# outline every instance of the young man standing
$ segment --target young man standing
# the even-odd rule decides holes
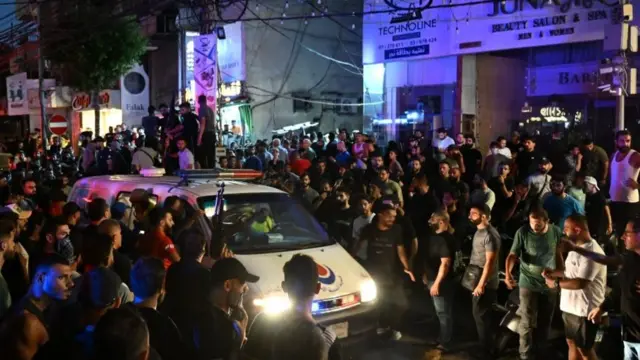
[[[398,315],[397,303],[403,303],[405,299],[402,279],[397,271],[396,265],[398,258],[402,265],[404,273],[410,277],[411,281],[415,281],[411,268],[413,254],[405,249],[402,227],[396,224],[397,211],[395,205],[382,203],[376,217],[376,221],[363,229],[360,237],[355,247],[355,254],[359,253],[363,243],[367,242],[367,257],[368,269],[377,283],[382,294],[380,308],[380,325],[378,329],[378,334],[383,335],[389,332],[394,340],[399,340],[403,335],[396,329]],[[413,249],[417,249],[417,240],[414,240]]]
[[[640,301],[640,220],[636,219],[626,224],[623,238],[626,251],[617,256],[608,257],[597,251],[591,251],[584,247],[578,246],[572,242],[566,242],[567,247],[571,250],[600,264],[619,269],[617,285],[603,303],[596,307],[592,308],[587,316],[587,320],[598,323],[604,310],[610,308],[617,302],[621,311],[623,327],[622,339],[624,343],[624,359],[640,360],[640,309],[638,305]]]
[[[36,268],[29,292],[22,300],[9,316],[5,319],[0,327],[0,349],[2,349],[3,357],[10,359],[32,359],[41,347],[49,341],[50,337],[48,326],[44,313],[56,301],[67,300],[70,296],[74,284],[72,280],[72,270],[66,259],[54,253],[43,259]]]
[[[178,154],[179,170],[190,170],[195,169],[195,162],[193,154],[188,147],[188,141],[184,138],[177,138],[177,146],[179,151]]]
[[[617,151],[613,156],[611,162],[611,175],[610,190],[612,217],[616,219],[615,230],[618,236],[621,237],[625,224],[635,218],[638,212],[638,205],[640,201],[640,194],[639,190],[640,186],[637,181],[640,174],[640,154],[631,148],[631,135],[628,131],[625,130],[616,132],[616,145]]]
[[[313,318],[312,310],[313,300],[321,288],[318,273],[318,266],[312,258],[306,255],[296,254],[284,266],[284,280],[281,287],[287,294],[292,304],[292,311],[286,316],[284,322],[276,335],[272,350],[272,359],[298,359],[321,360],[332,359],[333,345],[337,336],[330,330],[318,325]]]
[[[1,271],[3,266],[6,259],[12,259],[15,255],[16,245],[14,241],[14,235],[11,233],[6,233],[4,234],[0,234],[0,319],[4,317],[11,305],[11,296],[8,284],[2,275]]]
[[[521,317],[518,332],[520,336],[520,344],[519,351],[521,359],[532,359],[537,351],[539,356],[547,340],[557,302],[558,291],[548,289],[540,269],[562,269],[562,254],[557,250],[562,234],[561,229],[550,223],[547,213],[543,209],[535,208],[529,214],[529,224],[523,226],[516,232],[510,252],[507,257],[505,267],[506,271],[505,282],[508,288],[512,289],[517,285],[512,276],[512,271],[519,260],[520,266],[520,274],[518,283],[520,304],[519,312]]]
[[[492,307],[497,298],[497,289],[499,284],[498,273],[498,256],[500,252],[501,240],[499,233],[490,223],[490,217],[491,211],[486,204],[474,205],[470,208],[469,219],[476,228],[472,243],[472,250],[470,258],[470,265],[482,268],[481,276],[476,287],[473,291],[472,310],[476,325],[480,344],[483,348],[484,356],[488,359],[493,359],[492,352],[493,347],[492,334],[494,332]]]
[[[544,269],[543,275],[549,288],[561,290],[561,299],[560,304],[569,351],[568,360],[597,360],[598,358],[593,347],[598,328],[598,324],[589,317],[591,311],[600,307],[604,301],[605,297],[607,270],[605,266],[598,263],[576,251],[570,251],[565,262],[565,271],[559,270]],[[573,248],[581,248],[597,254],[604,255],[603,251],[596,241],[592,239],[588,229],[587,220],[583,215],[571,215],[564,223],[564,232],[573,244]]]

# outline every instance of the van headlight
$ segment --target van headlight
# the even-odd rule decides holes
[[[263,298],[256,299],[252,302],[256,307],[261,308],[263,312],[270,315],[279,314],[286,311],[291,308],[291,303],[287,296],[271,296]]]
[[[365,303],[374,301],[377,297],[377,288],[375,283],[373,279],[367,279],[361,283],[360,290],[360,294],[361,302]]]

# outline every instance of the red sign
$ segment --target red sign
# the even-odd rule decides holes
[[[67,120],[64,116],[60,115],[54,115],[50,118],[49,123],[49,127],[52,133],[56,135],[62,135],[66,133],[68,128],[68,125]]]
[[[76,111],[89,108],[91,105],[91,96],[88,94],[79,94],[74,96],[72,100],[72,109]],[[108,91],[106,91],[99,94],[99,105],[102,106],[110,104],[110,95]]]

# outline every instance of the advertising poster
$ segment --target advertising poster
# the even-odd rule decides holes
[[[217,38],[216,34],[202,35],[197,37],[194,44],[194,77],[196,92],[195,96],[196,102],[196,113],[198,109],[197,99],[201,95],[206,95],[208,106],[215,111],[216,107],[217,85]]]
[[[220,74],[223,83],[229,83],[246,80],[245,63],[245,57],[243,37],[243,22],[236,22],[236,23],[224,25],[226,38],[222,40],[218,40],[217,49]]]
[[[29,115],[29,110],[27,84],[27,73],[20,73],[6,78],[7,92],[7,100],[8,104],[7,109],[8,116]]]

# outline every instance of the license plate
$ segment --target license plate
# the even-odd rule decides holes
[[[343,322],[339,323],[333,324],[328,327],[330,329],[335,333],[337,338],[340,339],[348,337],[348,322]]]

